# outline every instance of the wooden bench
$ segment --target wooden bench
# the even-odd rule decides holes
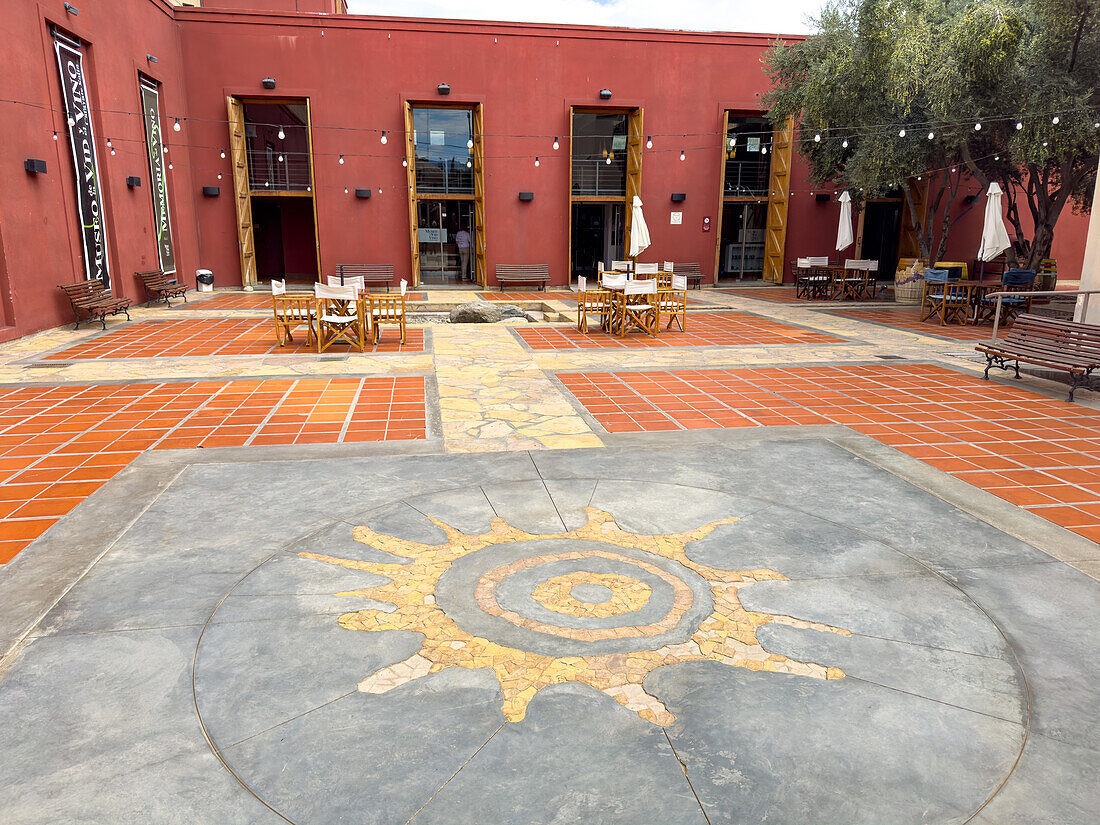
[[[531,284],[538,284],[541,291],[545,291],[548,282],[550,278],[548,264],[495,264],[495,272],[499,287],[504,292],[506,283]]]
[[[162,300],[171,307],[170,298],[175,297],[184,297],[184,302],[188,302],[185,294],[188,289],[187,285],[179,282],[175,275],[170,275],[158,270],[146,271],[134,273],[142,280],[149,303]]]
[[[701,284],[703,277],[701,273],[701,267],[699,263],[685,263],[675,262],[673,271],[677,275],[683,275],[687,277],[689,288],[701,288]]]
[[[82,313],[91,321],[99,320],[106,330],[105,318],[109,315],[124,313],[129,321],[128,308],[132,300],[113,296],[98,278],[69,284],[58,285],[60,289],[65,292],[71,303],[76,319],[74,330],[79,329]]]
[[[342,264],[336,266],[336,277],[342,285],[344,277],[362,277],[365,287],[376,286],[385,286],[387,293],[394,278],[394,265],[350,264]]]
[[[1090,389],[1089,380],[1092,371],[1100,368],[1100,326],[1025,314],[1016,319],[1008,335],[1003,339],[977,346],[977,350],[985,354],[987,361],[984,377],[988,380],[990,368],[996,366],[1004,370],[1015,368],[1015,378],[1020,378],[1019,366],[1021,362],[1070,373],[1069,401],[1073,401],[1074,392],[1080,385]]]

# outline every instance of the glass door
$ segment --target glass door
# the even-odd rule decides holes
[[[417,205],[418,209],[417,238],[419,252],[421,283],[438,284],[456,284],[477,282],[476,258],[474,251],[474,201],[465,200],[419,199]]]
[[[725,203],[722,224],[722,251],[719,264],[721,278],[741,280],[762,278],[763,271],[767,209],[767,201],[742,201]]]

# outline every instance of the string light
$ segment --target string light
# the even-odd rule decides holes
[[[769,152],[766,146],[762,146],[761,149],[761,154],[765,155]]]
[[[71,114],[67,115],[67,123],[69,127],[71,127],[75,126],[75,120]]]
[[[339,156],[338,163],[342,165],[345,163],[344,155],[340,154]]]
[[[467,168],[472,168],[472,162],[471,160],[467,160],[466,165]]]
[[[903,127],[902,129],[900,129],[898,134],[900,138],[904,138],[906,135],[906,131]]]
[[[113,147],[112,146],[112,142],[110,138],[107,138],[106,142],[106,146],[109,148]]]
[[[1016,124],[1016,130],[1018,131],[1023,129],[1023,124],[1019,120]]]
[[[608,155],[605,160],[605,161],[607,165],[611,165],[612,161],[612,159],[611,155]]]
[[[402,165],[403,167],[407,167],[408,166],[408,162],[407,157],[403,157],[402,161]]]
[[[1058,125],[1060,121],[1060,117],[1056,114],[1052,119],[1052,124],[1057,125]]]
[[[1042,145],[1044,148],[1048,146],[1048,141],[1043,141]]]
[[[820,133],[816,133],[814,137],[814,142],[819,143],[820,143],[821,139],[821,135]]]
[[[285,133],[282,127],[280,126],[278,133],[278,137],[281,141],[285,139]]]
[[[540,161],[538,156],[536,156],[534,161],[534,165],[535,167],[539,167],[540,165]]]
[[[53,131],[53,140],[56,141],[58,140],[58,135],[57,130]]]
[[[346,186],[344,189],[344,194],[348,194],[349,192],[349,190]]]
[[[983,128],[981,122],[976,122],[974,128],[975,131],[979,131]]]
[[[554,150],[558,150],[559,148],[559,138],[555,137],[552,145]]]
[[[467,140],[466,145],[468,149],[472,149],[474,145],[474,143],[472,137]]]
[[[929,131],[928,136],[928,140],[934,140],[935,136],[935,134],[933,131]]]
[[[842,148],[848,148],[849,144],[849,141],[845,138],[842,143]]]
[[[224,149],[220,151],[220,156],[223,160],[226,156],[226,153],[225,153]]]
[[[169,162],[168,167],[169,170],[172,170],[174,167],[172,162]]]
[[[217,179],[220,180],[221,180],[223,176],[222,173],[219,172],[217,175]]]
[[[384,145],[388,142],[387,133],[384,129],[381,133],[380,142]]]
[[[653,148],[653,144],[652,137],[648,135],[647,139],[646,146],[647,149],[651,149]]]
[[[278,162],[282,163],[283,161],[284,163],[284,156],[281,154],[279,154],[278,157]]]
[[[680,155],[680,160],[683,161],[686,159],[685,151],[682,148]]]

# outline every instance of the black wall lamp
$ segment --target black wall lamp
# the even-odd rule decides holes
[[[141,187],[141,178],[137,176],[126,176],[126,185],[130,188]]]
[[[263,88],[269,90],[274,90],[276,87],[276,80],[271,77],[262,79],[261,83]]]
[[[449,95],[450,91],[450,86],[446,83],[442,83],[437,86],[437,90],[438,94],[444,96]]]
[[[355,197],[362,199],[369,199],[372,194],[372,190],[369,188],[355,188]]]
[[[675,192],[671,194],[671,200],[674,202],[682,202],[686,200],[686,193],[675,193]]]
[[[610,100],[612,97],[612,91],[609,89],[602,89],[599,93],[599,98],[602,100]]]
[[[147,62],[152,63],[158,63],[158,58],[151,54],[147,54],[146,57]]]
[[[220,187],[216,186],[202,186],[202,194],[207,197],[215,197],[219,196],[220,192]]]
[[[519,201],[532,201],[534,198],[534,192],[519,192]]]
[[[830,201],[831,197],[828,193],[819,193],[815,195],[816,202],[826,202]]]
[[[79,10],[68,2],[64,2],[64,8],[66,12],[75,16],[79,15]]]
[[[25,159],[24,169],[29,173],[36,174],[45,174],[47,171],[46,161],[41,159]]]

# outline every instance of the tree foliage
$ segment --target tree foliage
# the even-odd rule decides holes
[[[767,100],[772,123],[780,124],[792,117],[799,123],[797,144],[817,184],[848,187],[857,199],[903,191],[923,257],[934,261],[944,255],[955,200],[964,171],[984,185],[997,180],[1007,195],[1008,215],[1018,239],[1008,258],[1033,267],[1050,252],[1055,224],[1067,204],[1082,211],[1089,208],[1100,143],[1100,2],[1094,0],[838,0],[824,9],[810,38],[793,44],[777,43],[764,60],[774,87]]]

